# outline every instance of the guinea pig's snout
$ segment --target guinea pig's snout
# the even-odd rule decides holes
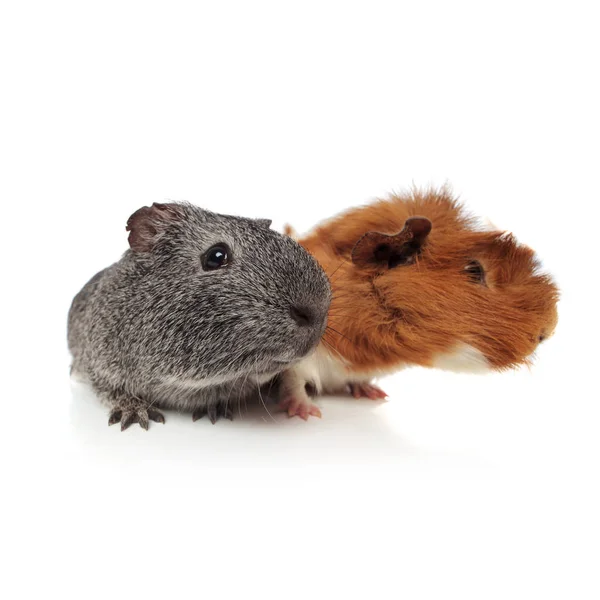
[[[553,336],[557,325],[558,318],[558,314],[555,306],[550,318],[545,325],[541,330],[538,335],[537,342],[541,343]]]
[[[289,307],[290,323],[295,331],[291,338],[296,349],[298,357],[305,355],[318,344],[324,331],[326,324],[328,305],[321,305],[318,301],[311,304],[307,302],[293,302]]]
[[[543,342],[552,336],[554,332],[554,328],[544,328],[539,334],[537,339],[538,343],[542,343]]]
[[[545,327],[540,331],[537,337],[536,342],[536,346],[542,343],[548,339],[553,336],[555,328],[554,325],[550,325],[552,326]]]
[[[290,305],[290,313],[292,318],[296,323],[299,327],[305,327],[313,325],[315,321],[315,314],[313,310],[309,307],[300,305]]]

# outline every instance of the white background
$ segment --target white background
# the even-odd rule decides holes
[[[20,2],[3,1],[0,11],[0,216],[2,227],[2,511],[0,592],[4,598],[104,598],[333,597],[398,598],[599,598],[599,410],[598,403],[597,247],[599,141],[598,30],[592,2],[173,2]],[[65,319],[71,299],[92,274],[116,260],[126,248],[125,220],[136,208],[164,199],[185,199],[215,211],[273,218],[276,229],[288,222],[304,232],[320,219],[396,189],[449,182],[468,206],[536,249],[563,289],[557,335],[542,346],[534,369],[477,378],[413,368],[381,383],[391,396],[387,403],[341,399],[322,400],[323,419],[306,422],[251,411],[231,423],[192,422],[189,416],[167,414],[167,424],[121,431],[107,426],[107,414],[87,389],[69,384]]]

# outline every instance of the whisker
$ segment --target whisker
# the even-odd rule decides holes
[[[239,400],[238,409],[240,416],[240,418],[242,418],[241,411],[241,404],[242,400],[244,400],[245,408],[246,413],[247,411],[247,404],[246,399],[243,394],[243,391],[251,371],[249,370],[246,374],[244,380],[240,389],[240,396]]]
[[[329,277],[330,281],[332,281],[335,274],[347,261],[348,260],[344,259],[342,261],[333,272]]]
[[[334,349],[333,345],[323,338],[321,341],[332,353],[336,354],[339,358],[343,359],[343,357],[339,351],[335,348]]]
[[[238,375],[234,380],[230,388],[229,393],[226,400],[225,407],[225,414],[227,413],[227,409],[230,397],[234,388],[237,384],[241,378],[241,375]],[[240,413],[240,418],[242,418],[241,411]]]
[[[279,423],[273,416],[270,412],[261,394],[260,385],[257,380],[257,383],[258,395],[265,410],[270,417],[275,423]],[[256,368],[257,364],[257,362],[255,362],[255,367],[257,379],[258,381],[258,372]]]
[[[328,319],[335,318],[341,318],[356,321],[360,319],[357,319],[357,318],[347,314],[339,313],[336,313],[332,314],[328,314]]]
[[[347,340],[351,343],[352,343],[350,339],[346,336],[334,328],[328,325],[326,327],[326,331],[332,331],[336,333],[341,336]]]

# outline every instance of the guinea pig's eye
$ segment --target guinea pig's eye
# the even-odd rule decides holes
[[[472,260],[465,266],[464,271],[466,273],[469,280],[474,283],[485,285],[485,272],[483,266],[477,260]]]
[[[229,264],[230,256],[229,248],[223,244],[217,244],[209,249],[204,255],[202,259],[202,263],[203,269],[207,271],[214,270],[227,266]]]

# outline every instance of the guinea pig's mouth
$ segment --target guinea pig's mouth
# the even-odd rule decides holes
[[[305,355],[303,354],[300,356],[293,356],[284,358],[280,357],[275,357],[267,359],[263,364],[262,369],[263,372],[277,373],[285,370],[291,367],[300,361]]]
[[[307,352],[304,347],[298,349],[291,346],[285,350],[274,355],[268,358],[267,360],[272,363],[285,366],[290,365],[296,362],[305,356]]]
[[[281,372],[290,366],[296,361],[293,359],[285,359],[278,357],[270,357],[264,359],[261,363],[256,365],[255,368],[256,372],[261,374],[274,373]]]
[[[296,358],[284,359],[279,358],[275,358],[270,360],[270,364],[276,368],[280,370],[284,369],[291,366],[296,363],[300,359]]]

